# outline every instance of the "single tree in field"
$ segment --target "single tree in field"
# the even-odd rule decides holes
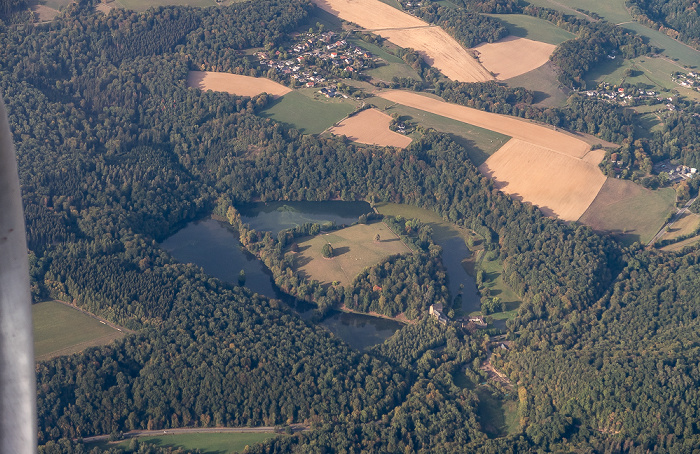
[[[327,258],[331,258],[333,255],[333,250],[332,246],[328,243],[325,243],[322,249],[322,253],[323,257]]]
[[[380,239],[380,235],[378,232],[375,236],[374,240],[376,241],[374,242],[380,242],[381,238]]]

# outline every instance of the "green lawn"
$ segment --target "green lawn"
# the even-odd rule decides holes
[[[481,258],[476,265],[478,269],[482,270],[484,275],[484,286],[490,289],[492,297],[498,297],[505,303],[505,310],[502,312],[491,314],[491,317],[497,320],[514,318],[517,314],[520,303],[520,299],[517,295],[505,282],[502,277],[503,267],[501,262],[497,258],[493,260],[486,260],[486,258]]]
[[[49,301],[32,305],[35,357],[39,360],[45,360],[57,356],[75,353],[91,346],[103,345],[124,336],[124,334],[77,310],[55,301]]]
[[[239,452],[243,452],[246,446],[251,446],[277,436],[275,433],[254,433],[202,433],[139,437],[138,443],[148,443],[163,447],[176,449],[191,450],[199,449],[204,454],[226,454]],[[132,440],[125,440],[118,443],[117,446],[124,448],[128,448]],[[105,443],[98,444],[105,449],[113,445]]]
[[[431,128],[451,135],[453,139],[466,149],[472,162],[476,166],[480,165],[507,142],[511,137],[496,132],[471,125],[400,104],[396,104],[382,98],[374,97],[366,100],[389,115],[395,112],[409,121],[427,128]]]
[[[530,16],[519,14],[487,14],[487,16],[493,17],[504,23],[511,35],[556,45],[576,37],[577,36],[554,25],[548,21]]]
[[[314,89],[308,90],[296,90],[285,95],[277,100],[260,114],[260,115],[291,126],[306,134],[319,134],[336,123],[355,110],[356,106],[353,101],[344,99],[327,99],[323,97]]]
[[[391,81],[393,77],[408,78],[416,80],[420,80],[419,74],[401,59],[381,47],[364,41],[364,40],[355,38],[349,40],[349,42],[370,52],[374,55],[384,60],[385,64],[363,72],[374,78],[387,82]]]

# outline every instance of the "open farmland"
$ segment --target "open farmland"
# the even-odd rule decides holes
[[[58,356],[76,353],[93,346],[104,345],[124,336],[124,332],[119,331],[80,311],[58,301],[48,301],[32,305],[35,356],[37,360],[45,360]]]
[[[511,139],[508,143],[486,161],[478,170],[493,179],[497,187],[514,198],[530,202],[538,206],[546,215],[554,215],[564,220],[571,221],[577,220],[594,200],[606,179],[596,165],[559,152],[517,139]]]
[[[521,75],[537,68],[547,63],[556,46],[555,45],[513,36],[509,36],[493,43],[483,43],[473,48],[477,54],[481,63],[500,80],[504,80]]]
[[[630,244],[636,241],[646,244],[654,236],[663,225],[667,216],[673,211],[675,200],[675,190],[668,188],[656,191],[649,190],[628,180],[609,178],[604,184],[595,200],[578,221],[600,231],[608,231],[620,237],[623,242]]]
[[[700,236],[695,236],[685,240],[662,247],[660,250],[667,252],[674,252],[681,251],[685,248],[697,245],[700,240]]]
[[[268,79],[218,72],[190,71],[187,81],[187,86],[207,90],[218,91],[240,96],[255,96],[265,92],[274,96],[282,96],[292,91],[290,88]]]
[[[671,240],[694,233],[700,225],[700,215],[693,213],[689,211],[685,211],[673,224],[668,227],[664,235],[659,240]]]
[[[582,158],[590,151],[590,145],[583,140],[571,134],[509,116],[491,113],[459,105],[446,102],[442,100],[407,91],[390,90],[376,93],[376,96],[401,104],[419,109],[503,134],[541,147],[548,148],[575,158]]]
[[[407,146],[411,143],[412,139],[406,136],[390,130],[389,126],[392,119],[391,117],[375,109],[367,109],[342,121],[328,130],[335,135],[344,135],[351,141],[367,144],[371,144],[383,146],[391,146],[403,148]]]
[[[196,450],[203,453],[210,454],[230,454],[238,452],[243,452],[247,446],[252,446],[279,435],[272,432],[240,432],[238,433],[193,433],[166,435],[146,436],[138,437],[138,442],[152,444],[164,448],[178,449],[190,452]],[[116,446],[123,449],[127,449],[131,441],[127,439],[115,444],[107,442],[100,442],[96,444],[105,450]]]
[[[511,35],[550,44],[557,45],[576,37],[576,35],[560,28],[546,20],[522,14],[486,14],[486,15],[500,20],[506,27]]]
[[[439,70],[448,78],[464,82],[475,82],[493,80],[491,74],[477,61],[453,38],[440,27],[434,26],[377,0],[314,0],[315,4],[324,10],[387,39],[394,44],[406,48],[411,48],[419,52],[426,62]]]
[[[375,265],[388,256],[403,253],[412,252],[384,223],[378,222],[371,224],[358,224],[347,228],[318,235],[298,243],[299,251],[295,260],[299,271],[309,280],[316,280],[322,283],[327,284],[337,281],[344,285],[349,284],[364,268]],[[334,250],[334,256],[329,259],[323,257],[321,253],[322,248],[325,243],[330,243]],[[380,241],[376,243],[375,238],[376,234],[380,234]]]
[[[314,89],[304,89],[291,92],[272,103],[261,112],[261,116],[266,117],[291,126],[306,134],[318,134],[329,128],[355,110],[356,106],[352,101],[347,100],[322,98],[316,94]]]

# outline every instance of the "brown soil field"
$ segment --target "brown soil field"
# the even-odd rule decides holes
[[[439,70],[448,78],[464,82],[475,82],[493,80],[492,75],[463,47],[440,27],[434,26],[377,0],[313,0],[314,3],[322,9],[342,19],[355,24],[387,39],[395,45],[406,48],[411,48],[420,53],[426,62]]]
[[[371,144],[383,146],[391,146],[403,148],[410,144],[412,139],[406,136],[390,130],[389,127],[392,118],[376,109],[366,109],[357,114],[346,119],[338,123],[338,125],[330,128],[330,132],[337,135],[344,135],[351,141],[367,144]]]
[[[602,161],[605,156],[606,152],[604,149],[596,149],[590,151],[580,159],[584,160],[583,161],[597,166]]]
[[[498,80],[504,80],[521,75],[537,68],[547,63],[556,46],[551,44],[513,36],[509,36],[493,43],[483,43],[473,48],[483,66],[494,74]]]
[[[582,158],[590,151],[591,145],[571,134],[509,116],[485,112],[475,109],[450,103],[408,91],[389,90],[377,92],[376,96],[401,104],[497,132],[542,147],[550,149],[575,158]]]
[[[298,270],[309,280],[314,279],[325,285],[337,281],[346,286],[366,267],[375,265],[386,257],[396,254],[413,252],[383,223],[378,222],[365,225],[359,224],[343,229],[321,234],[307,239],[298,243],[299,251],[295,261]],[[330,243],[334,250],[334,257],[329,259],[322,257],[321,252],[322,248],[325,243]],[[375,234],[380,234],[381,242],[374,241]]]
[[[290,88],[268,79],[233,74],[229,73],[215,72],[190,71],[187,81],[187,86],[207,90],[218,91],[240,96],[255,96],[265,92],[276,97],[282,96],[292,91]]]
[[[574,221],[579,219],[596,197],[606,179],[597,166],[556,151],[516,139],[512,139],[478,168],[484,174],[492,178],[499,189],[517,199],[530,202],[537,206],[547,215],[553,215],[567,221]]]

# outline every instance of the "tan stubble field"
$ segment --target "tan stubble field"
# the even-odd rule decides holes
[[[555,45],[513,36],[509,36],[493,43],[483,43],[473,48],[478,54],[479,60],[483,66],[493,73],[498,80],[504,80],[524,74],[541,66],[548,62],[550,55],[555,51]]]
[[[263,93],[267,93],[276,97],[282,96],[292,91],[290,88],[266,78],[259,78],[228,73],[218,72],[194,71],[190,71],[187,81],[187,86],[201,89],[222,92],[240,96],[255,96]]]
[[[389,127],[392,118],[376,109],[366,109],[357,114],[342,121],[336,126],[330,128],[328,131],[336,135],[345,135],[349,140],[360,143],[384,146],[391,146],[403,148],[407,146],[411,143],[412,139],[406,136],[390,130]]]

